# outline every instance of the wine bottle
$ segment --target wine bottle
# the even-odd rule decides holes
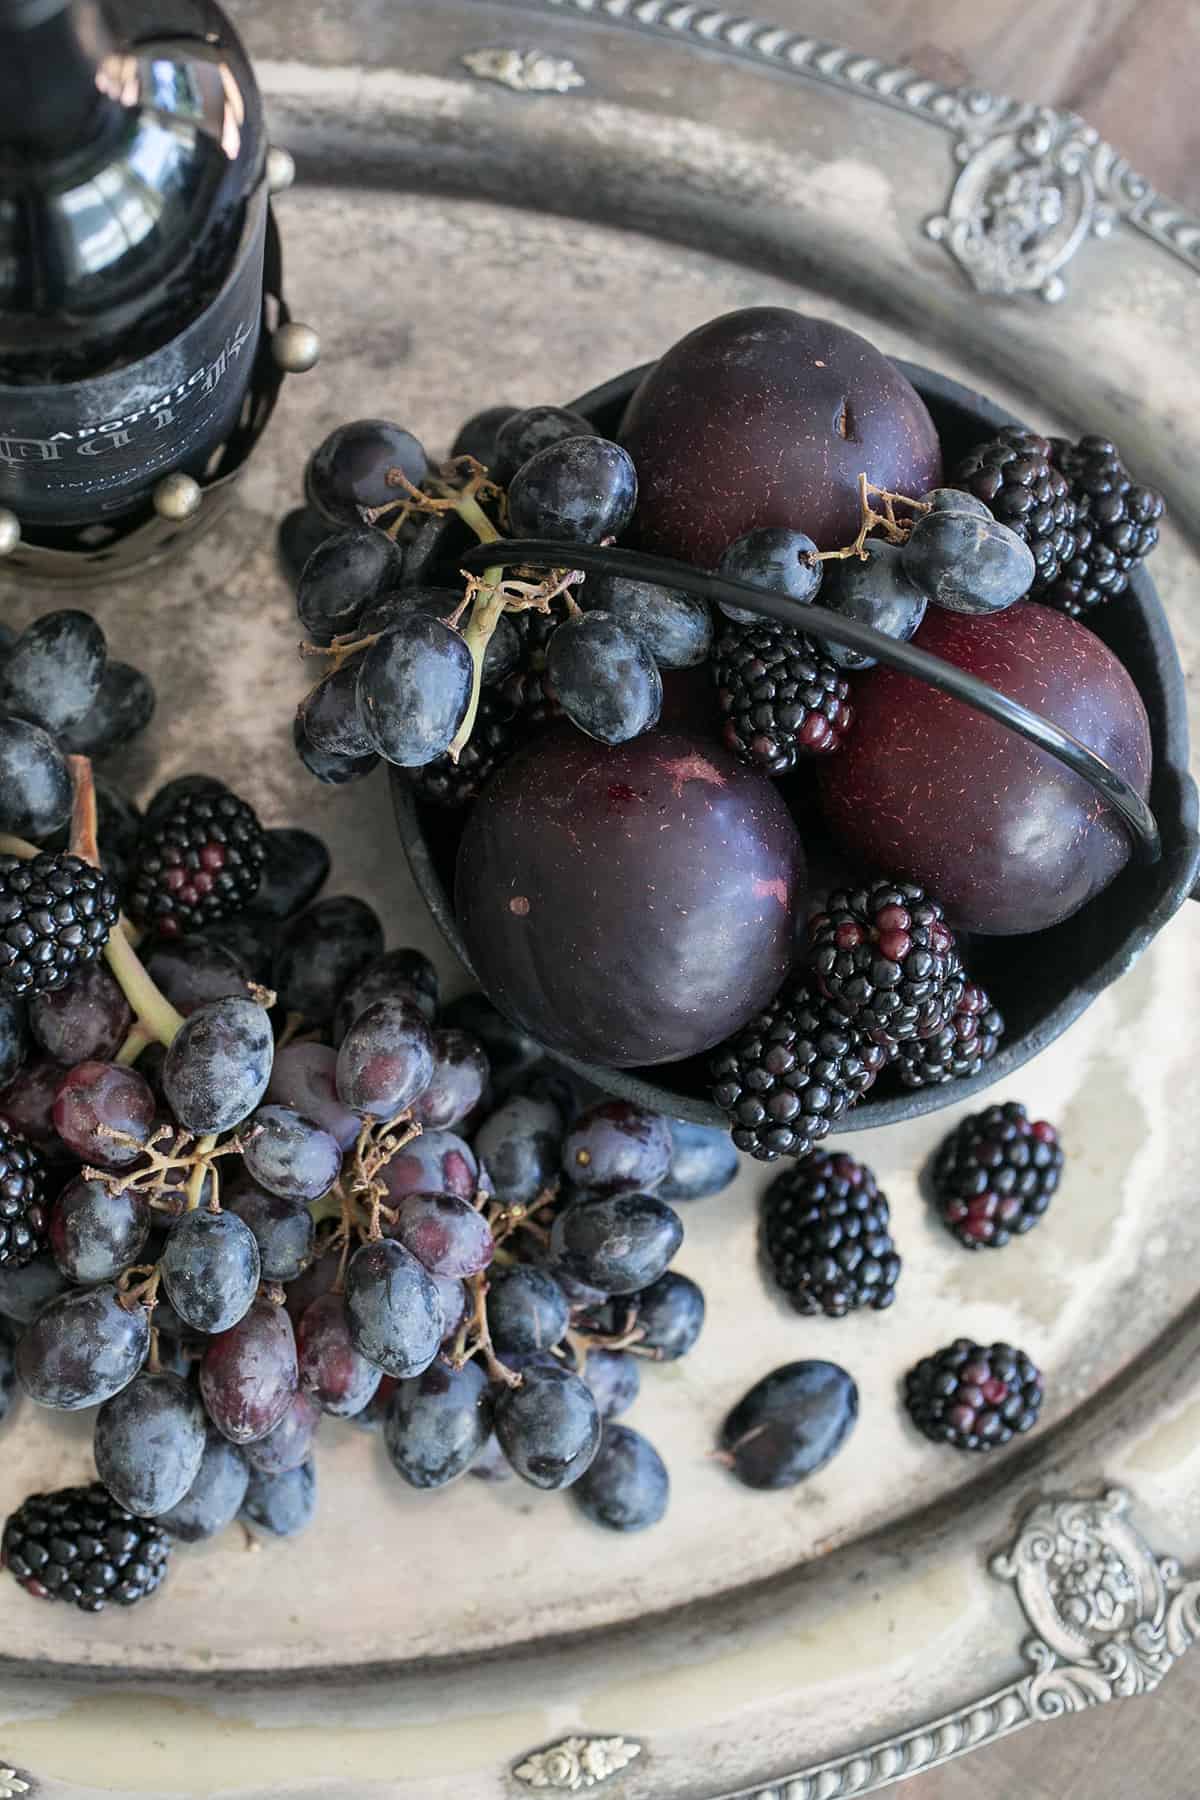
[[[225,15],[208,0],[0,0],[0,505],[16,514],[24,537],[52,540],[66,528],[112,524],[149,511],[155,487],[169,471],[202,478],[241,412],[258,345],[263,311],[263,261],[267,219],[266,142],[260,96],[248,61]]]

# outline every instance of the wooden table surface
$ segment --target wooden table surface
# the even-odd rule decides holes
[[[1130,159],[1136,169],[1168,196],[1200,212],[1200,110],[1193,101],[1194,72],[1200,65],[1200,2],[1194,0],[948,0],[761,0],[746,9],[761,17],[903,63],[937,78],[1077,111]],[[1032,1729],[902,1785],[903,1800],[1198,1800],[1200,1782],[1195,1750],[1195,1721],[1200,1710],[1200,1648],[1149,1697],[1115,1703]]]

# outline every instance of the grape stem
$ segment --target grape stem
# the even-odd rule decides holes
[[[0,833],[0,854],[6,854],[25,861],[32,860],[42,853],[39,848],[18,837]]]
[[[859,532],[851,544],[838,549],[809,553],[805,559],[810,564],[853,557],[867,558],[866,541],[871,531],[879,529],[887,541],[894,544],[905,544],[916,521],[896,519],[895,506],[901,505],[920,515],[931,511],[930,503],[881,488],[870,483],[865,473],[860,473],[858,479],[861,519]],[[872,494],[883,502],[882,510],[878,510],[870,503]]]
[[[184,1023],[183,1017],[169,1002],[147,972],[136,951],[121,930],[117,929],[111,934],[104,948],[104,956],[143,1028],[151,1040],[169,1046]]]
[[[208,1134],[197,1140],[192,1153],[197,1160],[189,1175],[186,1190],[188,1211],[197,1210],[199,1206],[205,1177],[211,1165],[209,1160],[217,1145],[217,1134]],[[213,1167],[214,1190],[209,1210],[219,1211],[219,1203],[215,1189],[216,1171]]]
[[[460,1369],[476,1355],[482,1356],[490,1380],[514,1389],[523,1386],[523,1377],[503,1364],[496,1355],[492,1343],[486,1315],[486,1299],[489,1287],[485,1271],[480,1271],[465,1280],[473,1302],[472,1311],[459,1330],[449,1360],[452,1368]]]
[[[142,1024],[134,1023],[114,1059],[118,1066],[130,1066],[137,1062],[142,1053],[154,1040],[153,1035],[146,1030]]]

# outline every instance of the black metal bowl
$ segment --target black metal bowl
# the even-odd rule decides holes
[[[976,1078],[919,1090],[904,1090],[886,1073],[873,1091],[839,1122],[838,1132],[876,1127],[932,1112],[1005,1080],[1067,1028],[1109,984],[1124,974],[1196,886],[1200,868],[1197,791],[1188,769],[1189,739],[1184,680],[1174,642],[1152,580],[1139,571],[1126,596],[1100,613],[1095,629],[1132,675],[1147,708],[1155,757],[1150,802],[1161,833],[1162,855],[1153,865],[1132,861],[1112,885],[1071,919],[1049,930],[1023,937],[972,940],[969,965],[1004,1013],[1009,1030],[997,1056]],[[452,906],[454,861],[461,824],[451,816],[419,806],[402,771],[392,770],[392,792],[401,841],[416,882],[450,948],[469,971],[471,967]],[[676,1117],[707,1124],[727,1123],[706,1095],[706,1057],[640,1071],[599,1067],[550,1050],[548,1054],[604,1090]],[[921,394],[938,426],[949,467],[975,443],[1017,420],[982,396],[917,364],[896,363]],[[571,403],[606,433],[616,433],[624,408],[647,368],[626,373]]]

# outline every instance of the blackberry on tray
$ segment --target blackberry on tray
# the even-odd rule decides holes
[[[0,855],[0,992],[17,996],[55,991],[66,986],[74,972],[98,956],[119,918],[119,896],[110,877],[76,855],[44,853],[27,861],[12,855]]]
[[[110,1602],[129,1607],[154,1593],[167,1573],[171,1546],[167,1533],[154,1521],[133,1516],[117,1503],[98,1481],[87,1487],[68,1488],[27,1499],[7,1520],[3,1536],[2,1563],[27,1591],[39,1598],[66,1601],[87,1612],[99,1612]]]
[[[136,857],[126,902],[131,915],[137,922],[170,937],[195,930],[236,914],[252,902],[257,892],[266,858],[265,834],[251,806],[227,790],[193,792],[184,796],[165,815],[149,823]]]
[[[986,1451],[1008,1444],[1014,1435],[1028,1431],[1037,1422],[1043,1399],[1043,1377],[1025,1352],[1002,1343],[985,1347],[963,1338],[919,1362],[905,1377],[905,1404],[913,1423],[929,1440],[966,1451]]]
[[[798,1313],[839,1318],[860,1307],[882,1310],[892,1304],[902,1263],[890,1233],[890,1208],[870,1168],[843,1153],[811,1152],[771,1182],[764,1198],[762,1216],[764,1249],[776,1281]]]
[[[1060,1183],[1065,1158],[1056,1127],[1045,1121],[1031,1121],[1023,1105],[1011,1101],[969,1116],[943,1141],[933,1164],[930,1181],[944,1225],[969,1249],[1000,1248],[1039,1223]]]

